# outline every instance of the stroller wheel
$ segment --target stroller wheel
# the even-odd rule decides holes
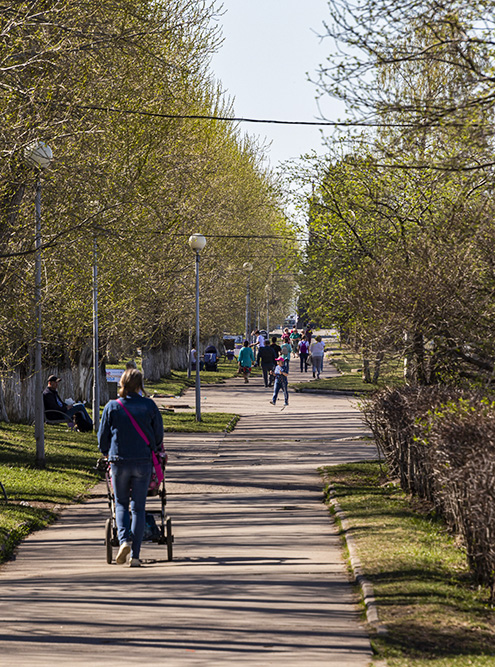
[[[113,559],[112,540],[113,535],[112,524],[112,519],[108,518],[105,525],[105,536],[106,558],[106,563],[111,564]]]
[[[173,542],[174,540],[172,532],[172,521],[169,517],[166,522],[166,533],[167,553],[167,557],[168,561],[171,561],[173,557]]]

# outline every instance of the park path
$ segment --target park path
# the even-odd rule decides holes
[[[202,388],[203,411],[229,411],[243,415],[234,432],[226,435],[167,435],[169,512],[173,519],[175,539],[173,562],[167,562],[165,546],[143,544],[144,567],[137,569],[105,564],[103,527],[107,512],[102,486],[97,486],[88,502],[67,508],[53,527],[30,536],[20,547],[16,560],[0,568],[0,665],[120,665],[165,664],[176,667],[252,665],[364,667],[370,664],[371,648],[342,559],[340,541],[323,502],[317,467],[374,457],[373,447],[362,438],[364,431],[357,412],[346,396],[291,393],[289,408],[269,405],[270,393],[258,378],[245,385],[236,379]],[[194,391],[179,399],[158,402],[194,405]]]

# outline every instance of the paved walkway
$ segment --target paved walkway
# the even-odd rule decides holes
[[[252,665],[366,667],[371,660],[371,649],[341,557],[340,542],[323,503],[317,467],[375,456],[373,448],[359,438],[364,433],[358,415],[347,397],[291,393],[289,408],[269,405],[270,393],[257,378],[247,385],[233,379],[222,385],[203,387],[203,410],[236,412],[243,416],[233,434],[196,436],[172,435],[167,438],[170,455],[168,471],[169,512],[173,518],[175,539],[174,562],[167,562],[165,546],[143,544],[144,568],[134,569],[105,563],[103,529],[107,508],[101,485],[86,504],[69,507],[53,527],[30,536],[19,549],[17,559],[0,569],[1,600],[0,665],[119,665],[166,664],[176,667]],[[194,406],[194,392],[175,402]]]

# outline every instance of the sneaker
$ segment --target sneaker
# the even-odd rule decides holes
[[[270,404],[273,405],[275,405],[275,402],[272,400],[270,400]]]
[[[131,558],[129,563],[129,567],[141,567],[141,562],[139,558],[133,558],[135,557]]]
[[[126,562],[128,554],[129,554],[131,550],[131,546],[130,542],[125,542],[120,545],[120,546],[116,559],[116,563],[119,564],[123,564]]]

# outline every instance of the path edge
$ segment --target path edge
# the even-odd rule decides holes
[[[341,531],[348,550],[350,563],[355,581],[359,586],[365,607],[367,621],[374,629],[378,635],[384,635],[388,633],[387,626],[380,622],[377,603],[375,598],[373,585],[366,578],[363,573],[363,568],[357,553],[357,549],[348,520],[337,499],[334,489],[329,485],[328,490],[328,496],[333,512],[340,522],[342,530]]]

